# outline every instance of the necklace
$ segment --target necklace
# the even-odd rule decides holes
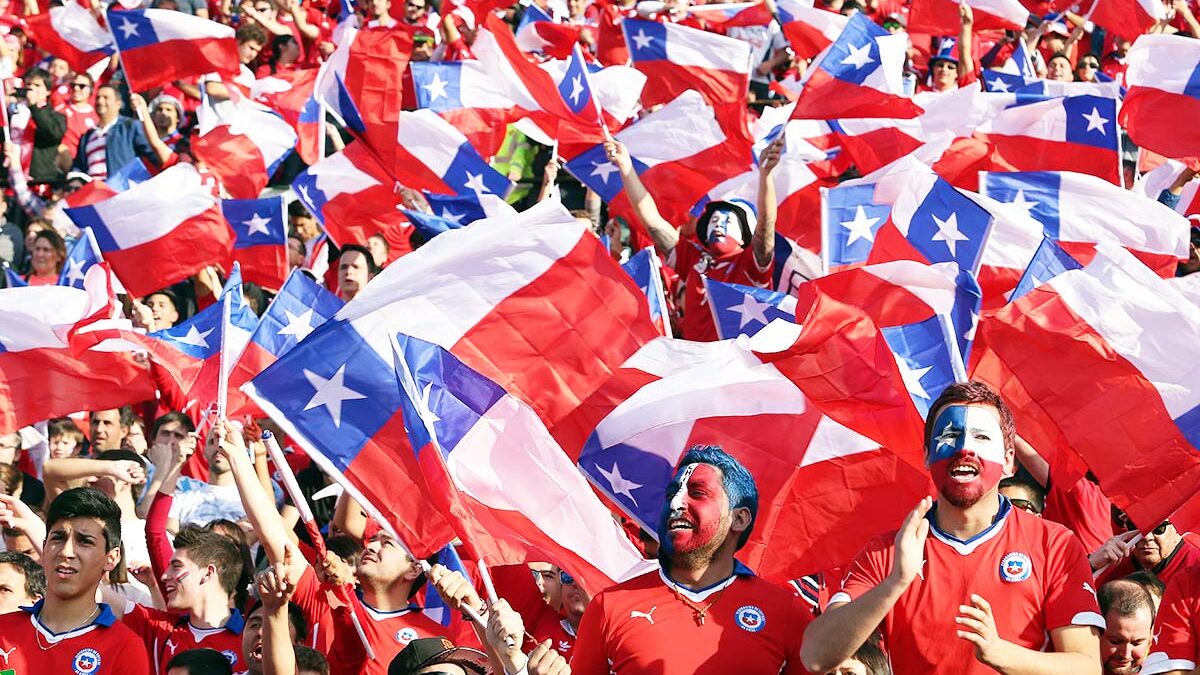
[[[719,599],[728,586],[715,593],[711,600],[703,606],[694,603],[684,596],[673,583],[671,587],[677,599],[678,599],[693,610],[695,623],[699,627],[704,625],[707,612]]]
[[[46,651],[60,644],[61,640],[56,640],[50,639],[49,644],[43,646],[42,641],[42,631],[35,628],[35,634],[38,646],[42,651]],[[98,604],[94,611],[90,614],[88,618],[78,626],[67,631],[63,631],[61,634],[68,633],[90,625],[100,612],[100,607]],[[37,624],[41,625],[40,616]]]

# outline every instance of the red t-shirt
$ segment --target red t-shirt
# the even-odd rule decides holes
[[[1044,518],[1064,525],[1078,537],[1086,552],[1094,552],[1113,536],[1111,517],[1111,503],[1096,484],[1081,476],[1074,483],[1060,486],[1055,484],[1052,477],[1045,502]]]
[[[91,624],[79,629],[56,635],[41,625],[37,618],[43,604],[40,600],[32,607],[0,616],[0,671],[17,675],[42,675],[80,673],[86,675],[147,675],[151,672],[145,645],[130,629],[118,622],[107,605],[100,603],[101,613]]]
[[[959,604],[969,604],[970,594],[981,595],[991,606],[1000,638],[1036,651],[1048,644],[1047,634],[1052,630],[1074,624],[1104,628],[1092,582],[1092,575],[1082,547],[1066,528],[1013,508],[1004,498],[997,519],[988,529],[964,543],[939,531],[934,524],[935,509],[929,512],[930,530],[925,546],[925,562],[919,575],[903,593],[883,623],[883,637],[895,672],[956,675],[994,675],[995,671],[976,660],[972,643],[956,637]],[[839,593],[830,599],[830,604],[854,600],[884,581],[893,568],[895,532],[872,540],[853,563]]]
[[[321,584],[317,578],[314,568],[310,564],[305,570],[297,584],[292,601],[300,607],[310,628],[310,635],[302,642],[325,655],[330,653],[334,639],[334,623],[327,587]]]
[[[674,269],[685,284],[684,313],[682,324],[682,338],[695,341],[714,341],[718,339],[716,329],[707,301],[701,274],[715,281],[765,288],[769,288],[772,278],[772,264],[759,268],[751,245],[727,258],[715,259],[693,238],[681,238],[674,250]]]
[[[81,110],[77,110],[75,106],[68,104],[55,109],[66,117],[66,130],[62,139],[61,144],[67,148],[72,158],[74,158],[82,135],[87,131],[95,127],[98,123],[98,116],[90,104],[85,103],[80,105]]]
[[[804,602],[784,589],[760,579],[740,564],[733,577],[699,594],[677,586],[660,571],[649,572],[601,592],[590,603],[581,622],[570,667],[575,675],[607,675],[611,673],[654,673],[658,675],[726,675],[732,673],[782,673],[788,675],[807,674],[800,660],[801,637],[812,616]],[[677,591],[698,607],[708,607],[703,625],[699,625],[694,609],[677,597]]]
[[[135,604],[123,616],[123,623],[141,638],[142,645],[149,653],[158,673],[166,673],[168,662],[176,655],[187,650],[197,648],[210,648],[222,653],[230,662],[234,673],[241,673],[248,669],[242,654],[242,632],[245,620],[236,609],[224,627],[213,629],[199,629],[192,626],[187,616],[146,607]]]
[[[1200,548],[1193,540],[1194,535],[1187,533],[1173,553],[1151,570],[1159,580],[1168,585],[1174,578],[1185,570],[1196,567],[1200,567]],[[1135,559],[1131,555],[1104,571],[1102,575],[1097,578],[1097,587],[1113,580],[1122,578],[1142,569]]]
[[[1177,671],[1191,672],[1200,661],[1200,567],[1191,567],[1176,575],[1167,586],[1158,613],[1154,630],[1155,646],[1144,662],[1141,673],[1147,675]]]
[[[376,657],[372,660],[366,659],[362,644],[351,621],[347,607],[333,610],[334,640],[329,657],[331,672],[336,675],[386,675],[391,659],[414,639],[430,637],[446,637],[458,646],[480,647],[472,627],[456,616],[450,626],[443,626],[425,615],[419,607],[412,606],[398,611],[385,612],[369,607],[354,594],[350,601]]]

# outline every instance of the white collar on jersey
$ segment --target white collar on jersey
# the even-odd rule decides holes
[[[44,599],[40,599],[34,605],[27,607],[21,607],[20,609],[29,613],[32,625],[50,645],[88,633],[98,626],[105,627],[110,627],[116,622],[116,618],[108,604],[102,603],[97,603],[99,607],[99,613],[91,623],[72,630],[61,633],[55,633],[43,625],[40,620],[40,616],[44,603]]]
[[[386,611],[377,609],[373,607],[359,596],[360,603],[367,614],[373,621],[380,621],[401,616],[420,609],[417,605],[413,604],[398,610]]]
[[[756,574],[748,567],[739,561],[735,560],[734,570],[732,575],[726,579],[704,588],[696,590],[690,589],[672,580],[661,565],[659,569],[660,576],[665,584],[693,602],[702,602],[714,594],[728,587],[739,577],[745,576],[752,577]]]
[[[1012,509],[1011,503],[1004,495],[999,495],[1000,508],[992,522],[987,528],[978,534],[966,540],[962,540],[940,530],[936,524],[936,511],[939,503],[935,502],[926,517],[930,524],[930,535],[949,546],[961,555],[968,555],[975,551],[978,547],[997,536],[1002,530]]]

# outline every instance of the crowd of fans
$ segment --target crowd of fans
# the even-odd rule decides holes
[[[0,673],[11,663],[50,667],[40,672],[219,673],[650,673],[815,672],[848,675],[937,672],[1082,673],[1194,672],[1196,656],[1146,661],[1159,639],[1200,654],[1200,622],[1192,590],[1200,573],[1200,541],[1166,521],[1142,535],[1087,476],[1066,480],[1015,432],[1003,402],[977,384],[952,387],[930,409],[926,451],[939,499],[919,504],[894,537],[874,543],[848,570],[821,570],[785,589],[761,581],[734,559],[758,513],[754,478],[718,448],[695,449],[680,466],[656,540],[644,531],[633,538],[663,569],[610,589],[584,589],[568,571],[545,562],[491,570],[501,601],[487,604],[472,577],[415,559],[295,447],[287,453],[325,539],[313,541],[275,479],[259,432],[283,433],[271,420],[206,420],[176,392],[122,409],[84,411],[0,437]],[[201,96],[229,97],[220,81],[179,81],[151,92],[129,92],[115,58],[83,73],[31,42],[25,21],[46,5],[0,5],[0,74],[7,90],[6,195],[0,202],[0,261],[31,286],[57,283],[76,231],[61,212],[65,198],[94,181],[112,181],[138,161],[150,175],[177,162],[199,163],[190,151]],[[186,12],[235,27],[243,86],[270,75],[317,67],[332,54],[338,16],[355,13],[368,29],[412,31],[414,61],[469,59],[479,11],[496,11],[515,27],[526,7],[442,6],[432,0],[372,0],[342,7],[349,0],[135,0],[127,4]],[[676,335],[714,340],[709,323],[688,321],[703,311],[699,270],[726,281],[763,286],[770,277],[775,221],[772,173],[783,146],[775,142],[761,154],[759,203],[717,202],[682,230],[659,215],[622,143],[606,144],[641,225],[662,255],[675,261]],[[911,35],[905,71],[911,93],[977,85],[980,68],[999,66],[1023,40],[1038,76],[1057,81],[1123,81],[1129,46],[1073,11],[1031,21],[1026,31],[973,31],[971,9],[963,4],[959,36]],[[312,214],[293,199],[288,208],[288,260],[349,302],[395,257],[382,235],[335,247]],[[514,205],[559,196],[610,242],[614,259],[629,257],[629,225],[605,218],[599,200],[559,169],[550,151],[513,127],[493,163],[518,183]],[[775,22],[724,30],[754,48],[749,104],[755,112],[785,103],[811,63],[795,56]],[[536,8],[561,23],[582,26],[581,47],[595,54],[603,21],[638,16],[708,28],[682,0],[619,3],[533,0]],[[135,324],[150,331],[171,328],[212,302],[226,270],[212,269],[128,303]],[[829,12],[864,13],[891,32],[905,32],[909,4],[900,0],[818,0]],[[1155,32],[1200,36],[1193,0],[1173,0]],[[294,156],[280,166],[267,190],[284,190],[305,166]],[[326,122],[328,151],[340,149],[351,136],[331,118]],[[246,302],[260,314],[271,291],[246,283]],[[443,622],[424,611],[433,593],[454,608]],[[959,440],[945,441],[944,414]],[[1163,199],[1176,199],[1190,172]],[[945,647],[966,640],[966,652]]]

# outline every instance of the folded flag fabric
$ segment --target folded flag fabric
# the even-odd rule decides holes
[[[1200,49],[1193,39],[1171,35],[1141,35],[1128,51],[1125,83],[1129,88],[1120,113],[1120,123],[1137,146],[1174,158],[1200,156],[1200,130],[1189,124],[1178,124],[1179,120],[1195,119],[1200,112]]]

